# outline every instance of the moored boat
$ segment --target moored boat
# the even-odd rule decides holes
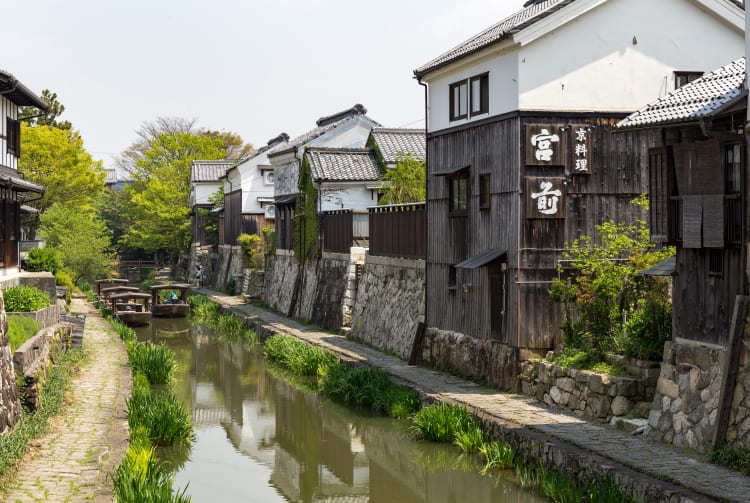
[[[158,317],[186,317],[189,313],[189,306],[187,302],[187,297],[190,286],[189,284],[166,284],[164,285],[153,285],[151,288],[151,308],[153,316]]]
[[[109,298],[113,315],[123,323],[129,326],[140,326],[150,324],[152,314],[150,308],[151,295],[139,292],[124,292],[111,295]]]

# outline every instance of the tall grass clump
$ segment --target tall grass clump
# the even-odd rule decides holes
[[[220,342],[231,343],[242,341],[252,344],[257,344],[259,341],[259,336],[247,326],[242,318],[231,314],[222,313],[219,305],[211,300],[208,296],[196,294],[188,296],[188,303],[190,306],[192,319],[194,323],[208,327],[215,331]]]
[[[131,430],[141,428],[145,430],[147,438],[154,444],[162,446],[167,446],[189,441],[194,438],[192,419],[179,403],[172,391],[155,391],[151,389],[147,378],[142,374],[136,374],[131,397],[127,400],[128,422]]]
[[[185,494],[186,488],[174,493],[172,489],[174,477],[164,468],[155,455],[155,448],[150,444],[146,430],[140,427],[131,430],[131,444],[122,462],[116,469],[112,477],[115,496],[118,503],[140,503],[144,502],[185,503],[190,502],[191,498]]]
[[[128,357],[130,361],[133,372],[142,373],[151,384],[165,384],[169,382],[176,368],[176,364],[173,351],[163,344],[158,345],[150,343],[137,343],[128,345]]]
[[[265,341],[264,352],[266,358],[293,373],[300,376],[323,376],[333,367],[339,364],[338,360],[335,355],[318,347],[310,346],[292,336],[280,334],[276,334]]]
[[[365,406],[371,408],[374,412],[397,418],[407,417],[418,409],[419,402],[415,394],[406,388],[394,384],[387,373],[380,369],[365,367],[352,367],[340,363],[331,367],[323,379],[321,385],[321,391],[332,398],[341,401],[358,406]]]
[[[85,354],[81,348],[72,348],[61,355],[49,372],[46,384],[42,395],[40,408],[33,412],[24,411],[19,421],[12,430],[0,437],[0,479],[4,478],[25,454],[29,443],[43,435],[47,431],[50,418],[58,414],[64,405],[65,393],[72,377],[77,371],[81,362],[85,360]]]
[[[449,443],[455,443],[458,434],[479,427],[478,419],[468,412],[467,408],[444,403],[438,403],[420,409],[413,417],[409,430],[416,437],[427,441]]]

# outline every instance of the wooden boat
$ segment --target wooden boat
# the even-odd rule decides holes
[[[104,303],[108,306],[110,302],[109,299],[113,295],[124,293],[129,293],[140,292],[139,288],[121,285],[118,285],[109,287],[105,288],[101,288],[98,297],[100,301]]]
[[[150,324],[152,314],[150,308],[151,295],[139,292],[124,292],[122,293],[112,294],[109,298],[113,315],[118,318],[121,322],[129,326],[140,326]]]
[[[122,286],[126,286],[130,283],[128,279],[114,278],[106,278],[104,279],[100,279],[95,281],[95,288],[97,300],[102,298],[102,290],[109,287]]]
[[[151,287],[151,308],[153,316],[158,317],[186,317],[189,313],[189,306],[187,302],[187,295],[191,285],[187,284],[166,284],[164,285],[155,285]]]

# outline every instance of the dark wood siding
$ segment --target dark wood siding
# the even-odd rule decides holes
[[[218,232],[210,232],[205,229],[206,220],[204,216],[200,214],[199,209],[208,210],[212,210],[212,205],[196,205],[192,213],[193,243],[199,245],[213,245],[218,243]],[[217,222],[218,220],[218,214],[217,216]]]
[[[369,253],[373,255],[389,256],[406,258],[425,259],[427,242],[426,229],[426,203],[421,203],[404,204],[379,206],[369,208],[369,226],[370,230]]]
[[[236,190],[225,195],[224,216],[224,235],[222,244],[231,245],[236,245],[236,239],[242,231],[242,190]]]

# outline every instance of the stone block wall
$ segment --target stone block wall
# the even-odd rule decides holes
[[[58,356],[71,347],[73,327],[71,324],[59,324],[44,328],[33,337],[24,342],[13,354],[13,363],[16,371],[23,375],[24,385],[22,392],[24,405],[33,410],[38,409],[41,404],[41,392],[46,382],[49,362],[56,360]]]
[[[365,258],[362,274],[358,278],[351,325],[351,336],[381,350],[394,354],[403,359],[408,361],[419,322],[424,322],[425,268],[425,261],[374,256],[368,254]]]
[[[565,369],[553,363],[542,361],[524,363],[519,379],[521,392],[535,397],[548,405],[567,410],[578,416],[591,420],[609,422],[615,417],[629,416],[648,417],[655,392],[659,373],[659,362],[634,363],[633,367],[640,370],[640,377],[611,376],[573,369]]]
[[[4,290],[14,286],[32,286],[48,294],[51,304],[56,303],[57,297],[57,292],[55,280],[53,274],[49,272],[25,272],[6,278],[0,279],[0,289]]]
[[[228,285],[232,279],[235,284],[235,293],[239,293],[242,286],[243,270],[246,266],[242,249],[238,246],[221,245],[218,250],[218,254],[215,268],[209,268],[208,275],[204,276],[204,282],[209,287],[219,291],[226,291]],[[192,272],[196,270],[193,267]]]
[[[60,305],[54,305],[37,311],[29,312],[10,312],[6,314],[9,316],[20,316],[32,318],[38,322],[44,327],[49,327],[59,323],[62,309]]]
[[[720,403],[723,373],[721,362],[725,360],[726,349],[703,346],[689,341],[676,342],[671,340],[665,344],[663,361],[647,429],[646,435],[681,448],[688,448],[701,452],[707,452],[712,447],[716,433],[718,410]]]
[[[4,434],[12,428],[19,420],[21,413],[21,405],[19,392],[16,381],[15,371],[12,359],[7,331],[7,324],[2,291],[0,289],[0,435]]]
[[[421,347],[419,363],[456,374],[469,379],[484,380],[489,386],[503,389],[510,389],[515,386],[518,366],[517,349],[493,340],[476,338],[460,333],[429,328],[425,332],[424,339]]]
[[[750,327],[746,321],[740,348],[739,366],[735,389],[732,398],[732,404],[729,418],[729,422],[725,439],[727,443],[750,449]]]

